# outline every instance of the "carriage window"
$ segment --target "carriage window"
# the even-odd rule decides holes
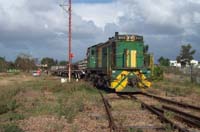
[[[91,53],[91,55],[94,55],[94,50],[92,50]]]

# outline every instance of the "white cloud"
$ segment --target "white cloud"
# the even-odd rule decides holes
[[[14,59],[18,53],[23,52],[27,53],[31,52],[36,57],[46,56],[50,56],[55,57],[59,59],[66,59],[67,43],[67,14],[52,0],[45,0],[41,2],[38,0],[32,1],[24,0],[20,0],[16,1],[12,0],[8,2],[4,1],[0,1],[0,18],[4,18],[0,20],[0,34],[1,50],[10,51],[14,54],[5,54],[5,52],[0,52],[0,56],[7,56],[10,60],[10,58]],[[84,57],[86,53],[80,53],[78,48],[80,47],[79,44],[84,44],[84,49],[87,49],[88,45],[92,43],[96,42],[96,38],[97,34],[102,34],[102,30],[95,26],[92,21],[87,21],[83,20],[79,15],[73,14],[73,40],[80,40],[75,42],[73,45],[73,50],[76,54],[76,60]]]
[[[83,19],[88,21],[92,20],[98,27],[104,28],[104,26],[108,23],[112,22],[117,23],[118,19],[118,17],[123,16],[123,6],[119,4],[122,4],[118,2],[114,2],[112,3],[103,3],[91,4],[89,3],[85,4],[81,3],[77,3],[73,5],[73,10],[76,14],[80,15]]]
[[[119,31],[121,33],[133,33],[143,35],[146,43],[150,45],[150,49],[157,57],[164,55],[167,57],[173,57],[177,55],[181,44],[186,43],[191,43],[198,52],[196,56],[199,55],[200,47],[198,46],[200,30],[200,3],[196,0],[169,0],[165,1],[157,0],[116,0],[110,3],[97,3],[93,4],[87,3],[75,3],[72,5],[73,15],[72,25],[73,35],[73,50],[76,60],[81,59],[85,56],[85,53],[88,46],[104,41],[109,37],[113,36],[115,31]],[[6,1],[0,0],[0,45],[2,52],[0,52],[0,56],[10,56],[11,59],[20,52],[31,51],[36,57],[47,56],[51,56],[60,59],[66,59],[67,41],[67,14],[59,6],[57,1],[51,0],[36,0],[32,1],[28,0],[14,0]],[[12,51],[15,55],[8,54],[4,51]],[[177,47],[172,49],[171,47]]]

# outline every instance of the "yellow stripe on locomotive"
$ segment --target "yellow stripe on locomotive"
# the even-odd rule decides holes
[[[136,92],[136,88],[144,89],[149,88],[150,88],[152,84],[147,78],[144,74],[139,71],[127,71],[115,70],[112,72],[112,76],[111,87],[113,90],[114,88],[116,92],[120,92],[125,90],[125,89],[129,87],[130,88],[135,88],[134,92],[135,90]]]
[[[87,56],[88,62],[87,76],[95,83],[96,83],[100,86],[104,86],[105,83],[109,88],[114,89],[118,92],[126,90],[129,87],[133,89],[136,88],[142,88],[142,89],[151,87],[151,82],[147,80],[151,75],[151,69],[153,69],[153,56],[147,53],[142,36],[134,35],[120,35],[116,32],[115,37],[109,38],[109,40],[104,43],[101,43],[88,48],[88,52]]]

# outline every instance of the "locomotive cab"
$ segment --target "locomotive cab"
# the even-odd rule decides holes
[[[101,43],[88,48],[87,56],[88,60],[88,67],[87,72],[90,79],[96,84],[101,87],[108,87],[115,90],[116,92],[120,92],[129,90],[134,91],[139,89],[137,88],[143,89],[151,87],[151,83],[148,79],[150,76],[153,63],[153,56],[147,53],[142,36],[136,35],[120,35],[117,33],[115,33],[115,36],[111,38],[107,41],[105,43]]]

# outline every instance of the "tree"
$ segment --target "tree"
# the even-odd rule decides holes
[[[8,67],[8,69],[16,69],[16,66],[14,62],[10,61],[8,63],[7,61]]]
[[[7,61],[6,63],[5,57],[0,57],[0,72],[3,72],[7,70],[8,66]]]
[[[169,60],[168,58],[164,58],[162,55],[158,60],[159,64],[162,66],[169,66],[170,65]]]
[[[15,63],[16,68],[20,69],[20,70],[29,72],[31,70],[35,69],[36,67],[34,59],[29,55],[27,54],[21,53],[23,54],[21,54],[16,58]]]
[[[49,69],[50,67],[57,64],[56,60],[55,62],[53,58],[46,57],[41,60],[41,64],[45,64],[43,65],[47,64]]]
[[[54,62],[54,65],[58,65],[59,63],[58,59],[57,61],[56,59]]]
[[[64,61],[60,61],[59,64],[59,65],[64,66],[66,66],[68,62],[63,60]]]
[[[193,54],[194,55],[196,51],[194,50],[192,50],[192,46],[189,44],[185,45],[182,45],[181,47],[180,54],[181,55],[177,56],[176,61],[177,59],[177,62],[181,63],[181,67],[182,65],[183,67],[187,65],[185,64],[189,64],[190,66],[190,62],[193,58]]]

